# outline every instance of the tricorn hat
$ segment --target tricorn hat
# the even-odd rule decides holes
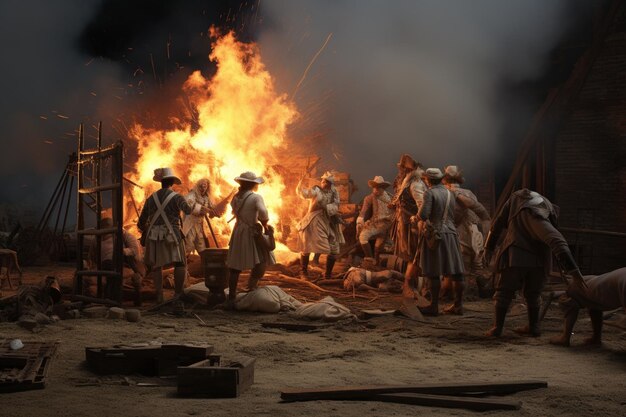
[[[444,175],[445,179],[454,182],[461,184],[464,182],[464,178],[462,175],[462,171],[457,167],[459,166],[451,165],[450,166],[446,166],[444,170]]]
[[[180,185],[182,183],[180,179],[175,175],[174,174],[171,168],[167,167],[162,167],[164,168],[158,168],[154,170],[154,173],[153,180],[157,182],[160,182],[166,179],[172,178],[175,179],[175,183]]]
[[[383,177],[381,176],[375,176],[372,180],[368,180],[368,186],[372,188],[378,187],[385,188],[386,188],[391,185],[390,182],[385,181]]]
[[[260,184],[264,183],[264,179],[261,177],[256,176],[256,174],[250,171],[249,171],[241,173],[238,177],[237,176],[234,180],[239,183],[244,182],[250,182]]]
[[[325,180],[331,183],[332,184],[334,184],[335,181],[333,173],[331,171],[327,171],[321,176],[321,180]]]
[[[397,163],[397,167],[405,167],[409,168],[413,170],[417,168],[420,164],[414,160],[411,156],[407,154],[403,154],[400,158],[399,162]]]
[[[442,171],[438,168],[428,168],[425,172],[425,174],[427,178],[436,180],[440,179],[444,176],[443,175]]]

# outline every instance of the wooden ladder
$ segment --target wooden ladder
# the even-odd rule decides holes
[[[84,150],[84,127],[82,123],[79,127],[77,162],[77,182],[78,186],[77,199],[77,262],[74,286],[74,292],[77,296],[83,294],[84,277],[97,277],[97,299],[114,301],[121,305],[122,291],[123,260],[123,145],[121,141],[102,149],[102,122],[98,127],[97,148]],[[101,252],[102,236],[113,234],[114,242],[113,265],[112,270],[106,270],[102,267]],[[85,236],[95,236],[95,269],[89,269],[84,265],[85,255]],[[102,218],[103,200],[107,191],[111,193],[110,198],[113,226],[108,228],[102,228]],[[86,218],[84,209],[86,205],[95,212],[95,228],[85,228]],[[114,278],[113,285],[107,286],[112,290],[110,294],[105,295],[103,291],[102,277]],[[102,184],[103,174],[106,168],[110,181],[106,184]],[[92,175],[86,175],[90,170]]]

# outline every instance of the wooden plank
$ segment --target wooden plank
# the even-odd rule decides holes
[[[486,382],[477,383],[471,382],[467,383],[415,385],[385,386],[352,386],[330,387],[302,390],[304,389],[282,389],[280,398],[287,401],[302,401],[332,399],[360,399],[378,394],[403,393],[416,393],[441,395],[478,394],[508,394],[528,390],[548,387],[547,381],[528,381]]]
[[[325,326],[297,323],[287,323],[281,322],[275,323],[265,322],[260,325],[265,328],[281,329],[285,330],[294,331],[301,331],[305,332],[319,330]]]
[[[502,399],[459,397],[444,395],[435,395],[411,393],[398,393],[396,394],[377,394],[365,399],[367,400],[387,402],[434,407],[451,408],[460,408],[478,411],[505,410],[519,410],[521,407],[521,402]]]

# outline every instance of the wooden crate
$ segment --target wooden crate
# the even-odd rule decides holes
[[[252,385],[254,380],[254,369],[255,359],[248,357],[241,357],[230,360],[220,360],[220,356],[212,355],[209,359],[187,366],[178,367],[178,395],[185,397],[222,398],[232,398],[237,397],[244,391]]]
[[[213,345],[175,344],[152,345],[144,344],[136,344],[127,346],[123,345],[101,348],[88,347],[85,349],[87,363],[91,370],[99,374],[132,374],[136,373],[148,376],[167,376],[176,375],[178,366],[186,366],[206,359],[213,351]]]
[[[37,389],[41,389],[45,387],[45,381],[50,363],[58,347],[58,343],[37,342],[23,342],[24,346],[22,349],[14,351],[9,347],[10,339],[0,340],[0,393],[13,392]]]

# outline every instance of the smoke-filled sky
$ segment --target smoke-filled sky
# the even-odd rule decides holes
[[[103,120],[105,144],[124,137],[123,123],[145,109],[146,98],[164,101],[193,68],[209,72],[207,27],[240,18],[233,27],[244,25],[244,39],[257,39],[266,63],[281,90],[295,99],[303,116],[293,133],[299,138],[321,137],[318,151],[324,158],[324,166],[350,172],[362,190],[367,179],[379,174],[392,180],[399,155],[408,152],[427,166],[460,165],[469,177],[479,175],[486,161],[501,154],[504,123],[518,113],[525,124],[537,103],[526,103],[527,95],[513,96],[502,87],[541,77],[547,70],[549,54],[581,14],[588,12],[587,2],[560,0],[396,0],[392,1],[374,0],[263,0],[257,12],[255,2],[195,0],[180,2],[169,0],[64,0],[5,0],[0,3],[0,35],[3,40],[3,61],[0,67],[0,127],[3,148],[0,165],[5,182],[0,192],[0,203],[20,203],[43,210],[77,140],[73,134],[79,122],[86,122],[89,141],[97,134],[91,126]],[[330,39],[296,89],[308,65],[330,35]]]

